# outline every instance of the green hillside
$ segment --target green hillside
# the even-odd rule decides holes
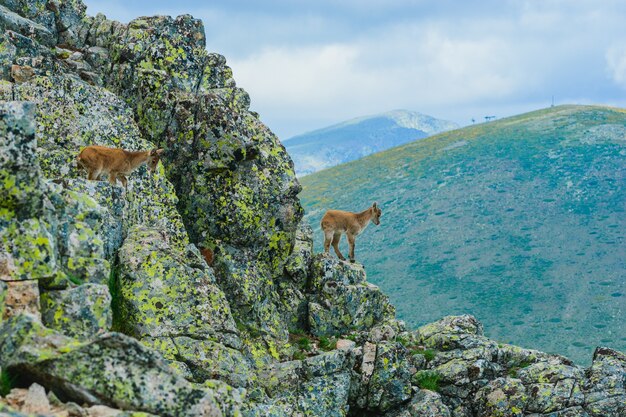
[[[383,209],[382,226],[370,226],[357,241],[356,258],[367,267],[369,280],[381,286],[398,308],[398,314],[411,328],[448,314],[471,313],[485,323],[486,332],[495,339],[567,355],[579,361],[587,360],[596,344],[626,350],[626,110],[592,106],[560,106],[440,134],[301,178],[302,201],[315,232],[317,250],[323,243],[318,221],[328,207],[356,211],[377,200]]]

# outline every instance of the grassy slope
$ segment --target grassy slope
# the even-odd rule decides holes
[[[560,106],[441,134],[304,177],[302,200],[315,231],[317,249],[321,247],[320,217],[328,207],[357,211],[377,199],[384,209],[381,227],[371,226],[357,241],[357,258],[367,266],[369,280],[381,286],[397,305],[399,316],[413,327],[448,314],[472,313],[485,323],[488,334],[503,341],[565,354],[581,362],[588,362],[594,345],[606,345],[626,351],[626,213],[626,110],[585,106]]]

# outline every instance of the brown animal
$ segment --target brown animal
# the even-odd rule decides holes
[[[366,228],[371,220],[375,225],[379,225],[382,212],[375,201],[371,207],[359,213],[355,213],[337,210],[328,210],[323,217],[321,221],[321,227],[325,235],[324,247],[325,253],[328,253],[331,243],[338,258],[345,261],[345,257],[341,253],[338,246],[342,233],[346,233],[349,245],[349,251],[350,263],[355,261],[354,249],[355,247],[355,238]]]
[[[127,177],[136,169],[140,166],[145,163],[152,172],[155,169],[163,152],[163,149],[155,149],[148,151],[128,151],[116,148],[110,148],[102,146],[92,145],[83,149],[77,157],[77,166],[87,170],[89,180],[97,180],[101,174],[108,174],[110,183],[115,185],[118,177],[125,188],[127,188]]]
[[[211,266],[213,265],[214,257],[214,251],[209,248],[201,248],[200,251],[204,258],[207,264],[207,265]]]

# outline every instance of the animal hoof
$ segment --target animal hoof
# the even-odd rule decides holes
[[[350,259],[350,263],[355,263],[355,259]]]

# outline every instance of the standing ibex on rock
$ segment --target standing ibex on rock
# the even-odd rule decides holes
[[[364,211],[359,213],[355,213],[337,210],[328,210],[323,217],[321,221],[321,227],[325,235],[324,247],[325,253],[329,253],[329,248],[331,243],[339,259],[345,260],[345,258],[341,253],[338,246],[342,233],[346,233],[349,245],[349,255],[351,263],[355,261],[354,249],[355,247],[355,239],[367,226],[371,220],[376,225],[380,225],[380,218],[382,211],[377,205],[377,203],[373,203],[373,205]]]
[[[100,175],[104,173],[109,175],[109,182],[114,185],[116,184],[116,179],[119,178],[124,187],[127,188],[127,178],[133,171],[146,162],[148,167],[152,171],[155,169],[163,152],[163,149],[155,149],[148,151],[128,151],[121,149],[92,145],[83,149],[77,157],[77,166],[87,170],[89,180],[97,180]]]

